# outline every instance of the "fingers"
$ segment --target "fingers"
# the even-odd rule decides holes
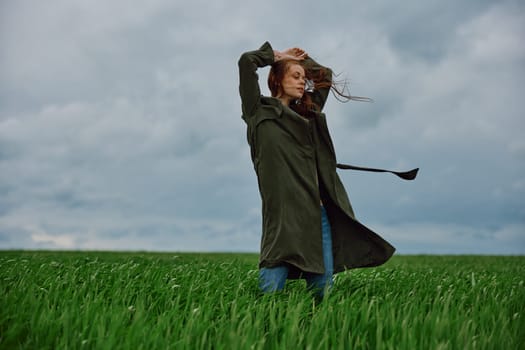
[[[295,58],[301,60],[309,56],[308,55],[303,49],[296,47],[292,47],[294,48],[290,48],[284,51],[285,54],[291,56],[290,58]]]
[[[307,56],[307,54],[304,49],[298,48],[293,48],[292,51],[294,55],[294,56],[298,57],[303,58]]]
[[[295,49],[293,55],[296,57],[300,59],[304,59],[307,55],[305,51],[301,49]]]
[[[308,54],[302,49],[297,47],[293,47],[281,52],[276,50],[274,50],[274,57],[275,61],[277,61],[285,59],[289,59],[301,61],[307,58]]]
[[[300,48],[295,48],[293,49],[295,54],[300,55],[304,54],[305,52],[306,51]]]

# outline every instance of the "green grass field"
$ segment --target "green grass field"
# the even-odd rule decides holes
[[[385,265],[375,268],[353,270],[337,275],[333,290],[323,302],[317,303],[305,289],[304,280],[288,282],[284,292],[272,295],[260,295],[257,286],[257,254],[191,254],[68,252],[26,252],[0,251],[0,349],[337,349],[525,349],[525,257],[451,256],[395,256]]]

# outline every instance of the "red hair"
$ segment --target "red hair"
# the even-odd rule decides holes
[[[295,64],[302,66],[305,71],[305,78],[313,82],[314,91],[317,89],[330,88],[338,100],[342,102],[348,102],[349,100],[368,101],[372,101],[368,98],[355,96],[345,93],[348,85],[346,81],[340,82],[331,80],[331,71],[327,68],[315,69],[310,69],[304,62],[291,59],[284,59],[273,63],[268,76],[268,84],[272,97],[276,97],[280,95],[281,91],[281,83],[290,67]],[[321,107],[311,99],[311,93],[305,91],[301,99],[290,105],[293,110],[302,116],[309,117],[316,112],[321,112]]]

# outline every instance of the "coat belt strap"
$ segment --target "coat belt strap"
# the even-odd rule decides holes
[[[335,166],[340,169],[347,169],[364,171],[377,172],[388,172],[396,175],[401,178],[405,180],[412,180],[416,178],[419,168],[416,168],[409,171],[401,172],[394,171],[390,170],[373,168],[354,166],[355,165],[341,164],[339,163]]]

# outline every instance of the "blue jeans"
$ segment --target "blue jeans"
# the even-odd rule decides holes
[[[306,280],[308,289],[315,290],[318,295],[322,297],[327,289],[331,287],[333,283],[333,263],[332,244],[331,229],[326,210],[323,206],[321,206],[323,258],[325,269],[325,274],[318,274],[306,272],[302,274]],[[288,267],[284,265],[271,268],[261,268],[259,272],[259,283],[260,289],[264,292],[275,292],[283,289],[288,275]]]

